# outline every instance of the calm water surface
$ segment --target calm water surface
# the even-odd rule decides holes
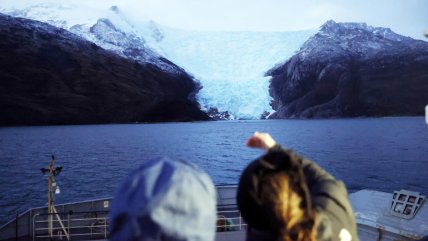
[[[56,202],[60,203],[107,197],[113,196],[116,188],[127,173],[148,159],[164,155],[188,160],[198,164],[209,173],[216,184],[237,184],[240,173],[247,164],[261,154],[261,151],[245,148],[245,140],[255,131],[270,132],[278,142],[316,161],[335,176],[344,181],[351,192],[366,188],[389,192],[403,188],[419,191],[428,196],[428,127],[422,117],[400,118],[315,120],[274,120],[152,124],[60,126],[0,128],[0,224],[4,223],[14,216],[16,211],[22,212],[31,207],[46,205],[47,199],[47,177],[42,175],[39,169],[48,165],[51,153],[55,153],[58,165],[64,166],[63,171],[56,181],[61,188],[61,194],[56,196]]]

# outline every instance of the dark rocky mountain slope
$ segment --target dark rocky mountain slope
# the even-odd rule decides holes
[[[163,121],[178,121],[205,120],[209,117],[198,108],[198,104],[194,100],[194,95],[198,89],[197,85],[189,75],[180,68],[164,58],[163,63],[176,71],[166,71],[152,63],[142,64],[136,61],[123,58],[67,31],[39,22],[0,14],[0,125],[74,124],[91,123],[117,123]]]
[[[428,43],[399,35],[386,28],[377,28],[358,23],[337,23],[330,20],[322,26],[319,32],[308,40],[295,55],[283,64],[279,65],[268,71],[267,75],[271,76],[270,93],[273,98],[272,106],[277,111],[270,118],[318,118],[341,117],[423,115],[424,106],[428,104]]]

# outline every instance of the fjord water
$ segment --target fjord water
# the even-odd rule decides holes
[[[55,196],[57,203],[94,199],[113,196],[116,188],[126,174],[146,160],[164,155],[187,160],[197,164],[208,172],[216,184],[236,184],[244,167],[262,153],[258,150],[245,148],[245,140],[256,130],[271,133],[278,142],[316,161],[335,176],[344,181],[351,192],[363,189],[371,189],[389,192],[400,189],[410,189],[428,195],[428,127],[422,117],[404,117],[398,118],[342,119],[322,120],[284,120],[228,121],[184,123],[95,125],[30,127],[10,127],[0,128],[0,213],[0,225],[13,217],[16,211],[22,212],[29,208],[46,205],[47,199],[47,177],[42,175],[39,169],[48,165],[51,153],[55,153],[57,160],[56,164],[64,167],[62,172],[57,178],[57,182],[61,189],[61,194]]]

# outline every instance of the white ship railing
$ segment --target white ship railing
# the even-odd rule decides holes
[[[216,228],[217,226],[217,232],[234,231],[240,231],[245,230],[247,229],[247,225],[244,221],[239,211],[240,210],[231,210],[229,211],[218,211],[217,214],[217,223]]]
[[[91,212],[67,213],[60,213],[59,216],[62,219],[58,220],[54,215],[52,219],[52,236],[49,235],[48,218],[51,214],[35,214],[33,218],[33,228],[32,232],[33,236],[33,241],[42,240],[46,240],[50,237],[54,240],[79,240],[102,239],[107,239],[109,235],[108,225],[109,221],[108,217],[108,213],[104,211],[100,212],[93,211]],[[239,210],[217,211],[217,221],[216,228],[217,232],[243,231],[247,229],[247,225],[240,214]],[[65,231],[60,224],[60,220],[65,227]],[[69,235],[67,238],[66,231]]]
[[[48,220],[48,216],[53,214],[36,214],[33,218],[33,241],[40,240],[47,240],[50,236],[54,240],[60,240],[103,239],[107,239],[108,235],[108,217],[107,212],[83,212],[75,214],[59,214],[63,217],[59,220],[53,217],[52,222],[52,235],[49,235]],[[65,230],[61,227],[60,222],[64,225]],[[67,238],[66,232],[68,234]]]

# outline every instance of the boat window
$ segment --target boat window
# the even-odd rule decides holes
[[[404,205],[401,203],[397,203],[394,209],[395,212],[400,213],[401,213]]]
[[[394,193],[392,197],[392,201],[390,210],[390,214],[394,216],[401,217],[401,218],[410,219],[414,217],[417,213],[417,212],[423,204],[425,197],[426,196],[423,196],[419,193],[407,190],[402,190],[398,191],[394,191]]]
[[[412,214],[411,213],[413,205],[407,204],[405,208],[403,213],[406,215]]]

